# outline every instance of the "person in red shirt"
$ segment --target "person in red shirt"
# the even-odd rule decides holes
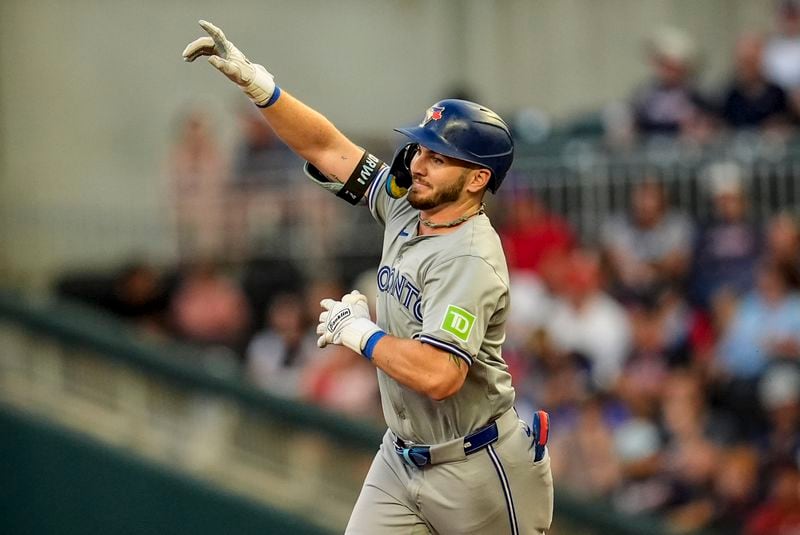
[[[765,503],[757,508],[747,523],[745,535],[791,535],[800,533],[800,471],[794,466],[788,465],[776,474],[772,486],[770,499]]]
[[[550,212],[541,200],[532,192],[515,189],[506,202],[507,218],[500,233],[506,254],[508,265],[511,271],[521,270],[539,273],[542,261],[553,252],[562,253],[572,249],[576,242],[574,232],[563,218]]]

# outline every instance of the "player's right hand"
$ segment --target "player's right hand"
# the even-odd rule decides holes
[[[274,102],[273,95],[279,95],[279,91],[276,86],[272,75],[263,66],[250,62],[238,48],[226,38],[222,30],[209,22],[200,19],[199,24],[210,36],[201,37],[187,45],[182,54],[185,61],[191,62],[201,56],[208,56],[208,62],[240,87],[258,107],[265,107]]]
[[[369,321],[369,311],[366,297],[357,291],[346,294],[340,301],[329,299],[323,299],[320,303],[324,311],[319,315],[319,324],[317,328],[317,334],[321,336],[318,340],[318,347],[323,348],[329,344],[342,344],[342,332],[349,323],[360,318],[365,318]],[[360,352],[360,347],[356,351]]]
[[[338,301],[331,299],[324,299],[320,303],[324,310],[319,317],[319,324],[316,331],[320,336],[317,343],[319,347],[323,348],[329,344],[343,345],[357,353],[372,358],[362,352],[370,336],[382,330],[370,319],[367,298],[355,289]]]

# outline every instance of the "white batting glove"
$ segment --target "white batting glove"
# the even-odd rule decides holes
[[[240,87],[257,106],[266,107],[272,104],[280,94],[280,90],[276,86],[272,75],[261,65],[250,62],[239,49],[234,46],[225,36],[221,29],[206,21],[200,19],[199,24],[210,36],[197,39],[188,45],[182,54],[185,61],[190,62],[201,56],[208,56],[208,62]]]
[[[324,310],[319,317],[319,323],[316,332],[320,336],[317,343],[320,348],[324,348],[328,344],[342,345],[362,355],[367,342],[372,335],[382,331],[375,323],[370,320],[367,299],[364,295],[355,290],[343,297],[341,301],[336,301],[332,299],[324,299],[320,303]]]

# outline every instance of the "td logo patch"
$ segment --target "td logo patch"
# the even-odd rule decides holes
[[[454,305],[449,305],[444,316],[440,329],[452,334],[461,340],[467,342],[475,321],[475,316],[463,309]]]

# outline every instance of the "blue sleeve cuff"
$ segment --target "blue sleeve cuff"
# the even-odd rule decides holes
[[[366,343],[362,353],[368,360],[372,360],[372,355],[373,351],[379,340],[386,336],[386,333],[382,331],[378,331],[370,336]]]

